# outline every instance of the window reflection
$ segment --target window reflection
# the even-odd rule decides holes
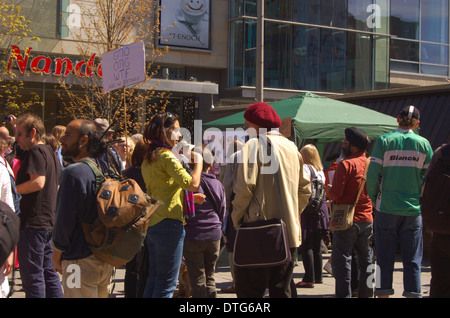
[[[287,0],[265,0],[265,7],[264,5],[265,13],[265,17],[273,19],[286,20],[290,20],[291,18],[291,14],[290,5],[291,1]]]
[[[344,87],[345,75],[346,38],[344,31],[325,29],[321,29],[320,34],[320,84],[319,89],[325,91],[342,91]]]
[[[393,39],[391,42],[390,53],[390,57],[393,59],[419,62],[419,42],[408,41],[402,40],[397,40]]]
[[[448,47],[446,46],[432,44],[426,43],[422,43],[421,46],[421,62],[428,63],[448,65]]]
[[[391,0],[391,15],[390,19],[391,25],[391,34],[398,36],[391,40],[390,54],[391,62],[391,70],[396,71],[429,74],[439,76],[448,76],[449,49],[448,45],[449,41],[449,20],[448,16],[449,6],[449,0]],[[438,64],[436,65],[426,65],[421,63]],[[439,45],[441,43],[445,45]]]
[[[420,17],[419,6],[419,0],[391,0],[391,11],[390,22],[391,34],[402,38],[415,39],[419,40],[419,21]]]
[[[293,21],[298,22],[314,24],[319,24],[320,0],[299,0],[297,1],[293,1],[292,6],[292,17]]]
[[[367,23],[367,19],[369,14],[367,12],[367,8],[374,2],[371,0],[348,0],[348,7],[347,28],[354,29],[369,31]]]
[[[243,41],[244,43],[243,20],[239,20],[231,23],[230,31],[231,37],[232,42],[230,48],[230,83],[231,87],[242,86],[243,84],[243,67],[244,69],[243,61],[244,63],[243,54]]]
[[[265,21],[265,76],[264,83],[265,87],[314,91],[347,92],[386,88],[389,82],[389,70],[402,72],[431,74],[439,76],[447,76],[449,59],[449,20],[448,16],[449,0],[314,0],[265,0],[265,17],[269,19],[292,21],[309,25],[298,25]],[[232,86],[245,85],[254,86],[256,70],[256,20],[244,19],[231,29],[234,44],[230,64]],[[232,2],[230,16],[257,16],[257,0],[236,0]],[[383,26],[378,29],[371,28],[367,25],[368,19],[374,12],[370,10],[372,4],[383,5],[383,11],[390,15],[382,15]],[[390,33],[393,38],[384,37],[381,33]],[[369,33],[352,32],[344,29],[358,30]],[[380,33],[376,37],[372,32]]]
[[[290,87],[290,69],[291,53],[290,49],[291,45],[291,26],[287,24],[275,23],[271,23],[267,22],[265,25],[265,41],[264,85],[268,87],[277,88],[283,88]]]
[[[319,55],[319,32],[318,28],[302,26],[295,26],[293,29],[293,48],[292,52],[293,60],[293,88],[300,90],[309,90],[318,91],[318,86]]]
[[[427,65],[423,64],[422,66],[421,64],[421,72],[425,74],[429,74],[433,75],[447,77],[449,74],[447,65],[446,67],[444,67],[431,65]]]
[[[448,33],[449,27],[448,14],[441,14],[444,12],[448,12],[448,0],[422,0],[421,5],[421,40],[439,43],[448,43]]]
[[[320,24],[326,26],[339,27],[346,28],[346,0],[331,0],[325,1],[321,0],[320,3]]]

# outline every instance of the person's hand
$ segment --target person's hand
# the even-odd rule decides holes
[[[191,162],[194,163],[202,163],[203,161],[202,155],[199,153],[195,151],[191,151]]]
[[[1,272],[3,277],[7,277],[12,271],[13,268],[14,254],[11,252],[7,259],[1,268]]]
[[[195,193],[193,194],[194,198],[194,203],[201,204],[203,204],[206,198],[206,196],[204,194],[200,193]]]
[[[9,123],[13,130],[13,136],[15,136],[16,127],[16,123],[17,117],[11,114],[10,113],[9,118],[10,116]]]
[[[62,274],[62,264],[61,260],[62,252],[58,250],[54,249],[53,250],[52,260],[55,272]]]

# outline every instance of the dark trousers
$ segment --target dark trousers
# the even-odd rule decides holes
[[[148,274],[148,250],[145,240],[144,245],[135,257],[129,262],[125,265],[126,273],[125,271],[124,286],[125,298],[142,298],[145,288],[147,280]]]
[[[434,233],[432,237],[431,244],[430,259],[432,275],[430,291],[430,298],[450,298],[450,276],[448,273],[448,265],[450,262],[450,235],[443,235]]]
[[[321,248],[322,230],[318,229],[310,232],[302,243],[301,248],[302,261],[305,269],[305,274],[302,281],[308,283],[317,283],[322,282],[322,252]]]
[[[266,288],[268,288],[270,298],[292,298],[291,287],[292,277],[294,265],[294,258],[289,263],[282,265],[266,268],[251,269],[235,266],[236,293],[238,298],[263,298]],[[290,251],[292,256],[295,252],[295,247]]]
[[[183,251],[192,290],[191,294],[193,298],[216,298],[216,285],[214,275],[217,261],[218,261],[220,249],[220,240],[212,241],[195,241],[185,240]]]
[[[27,228],[20,231],[20,239],[17,248],[18,259],[20,266],[20,273],[24,291],[27,298],[62,298],[63,294],[61,281],[59,275],[55,272],[52,261],[52,255],[53,251],[50,243],[52,238],[52,231],[43,229],[31,229]]]

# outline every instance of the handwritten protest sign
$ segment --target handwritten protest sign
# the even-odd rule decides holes
[[[119,88],[124,87],[144,81],[146,80],[145,61],[145,50],[143,41],[140,41],[133,44],[111,51],[107,52],[102,55],[102,67],[103,75],[102,79],[103,83],[103,90],[105,93]]]

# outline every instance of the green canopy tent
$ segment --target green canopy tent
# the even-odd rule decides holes
[[[281,119],[291,119],[291,139],[296,143],[299,148],[306,143],[313,143],[322,148],[324,143],[338,141],[344,139],[344,132],[345,128],[354,126],[364,130],[371,140],[375,140],[379,136],[389,132],[397,128],[398,126],[396,118],[384,114],[367,108],[309,93],[303,93],[289,98],[271,103],[269,103],[275,110]],[[214,127],[224,131],[228,128],[242,127],[244,124],[244,111],[203,124],[203,128],[205,129]],[[283,121],[283,126],[286,122],[287,121]]]
[[[281,119],[292,119],[287,121],[292,127],[282,127],[282,130],[290,129],[291,133],[290,139],[294,141],[300,149],[305,143],[314,143],[322,154],[324,143],[339,141],[344,138],[344,134],[345,128],[353,126],[357,127],[365,131],[371,140],[375,140],[380,135],[390,132],[398,127],[396,118],[367,108],[344,102],[320,96],[308,92],[291,97],[287,99],[269,103],[278,114]],[[217,120],[202,124],[204,129],[215,127],[224,131],[228,128],[232,128],[243,127],[245,121],[243,115],[245,111],[237,113]],[[284,126],[287,122],[283,121]]]

